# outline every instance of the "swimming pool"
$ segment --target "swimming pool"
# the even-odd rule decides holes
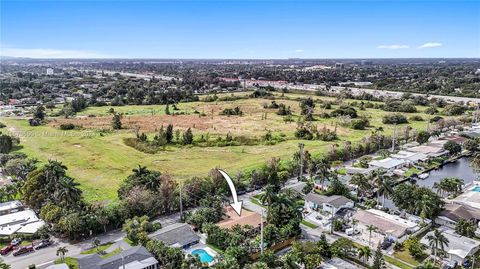
[[[209,263],[213,261],[213,257],[206,251],[203,249],[196,249],[191,252],[192,255],[198,255],[200,257],[200,261],[203,263]]]
[[[476,192],[480,192],[480,186],[475,186],[475,187],[471,189],[471,191]]]

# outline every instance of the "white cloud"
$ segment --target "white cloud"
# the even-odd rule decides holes
[[[0,55],[3,56],[19,57],[36,58],[107,58],[111,56],[104,55],[93,51],[73,50],[51,49],[36,48],[32,49],[19,48],[3,47],[0,50]]]
[[[408,45],[394,44],[392,45],[380,45],[376,47],[379,49],[394,49],[392,50],[397,49],[408,49],[409,47]]]
[[[297,49],[293,52],[298,53],[302,53],[305,51],[302,49]]]
[[[419,48],[432,48],[441,47],[442,45],[442,43],[434,42],[429,42],[427,43],[426,43],[420,46]]]

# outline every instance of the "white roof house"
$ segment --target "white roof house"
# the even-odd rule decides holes
[[[0,235],[8,236],[16,233],[33,234],[45,224],[44,220],[39,219],[34,211],[30,209],[20,211],[0,216]]]
[[[456,261],[461,264],[465,261],[466,257],[475,253],[476,253],[480,246],[480,241],[475,240],[467,237],[456,234],[453,230],[449,229],[443,230],[443,235],[449,240],[448,245],[444,247],[447,257],[448,261]],[[427,238],[428,236],[433,234],[433,232],[429,232],[421,239],[421,243],[428,246],[429,242]]]
[[[398,159],[402,159],[410,163],[416,163],[420,161],[423,161],[428,159],[428,157],[426,154],[419,152],[414,152],[401,150],[397,153],[390,156],[390,157]]]
[[[402,218],[398,216],[389,214],[379,210],[373,209],[366,210],[358,210],[351,218],[358,220],[360,224],[365,226],[370,225],[376,226],[379,232],[387,236],[392,239],[396,240],[402,237],[408,233],[412,233],[416,231],[420,228],[419,224],[407,219]]]
[[[376,167],[381,168],[387,170],[392,170],[403,167],[407,162],[405,160],[401,159],[391,158],[390,157],[380,160],[374,160],[370,162],[369,161],[369,166],[372,167]]]
[[[0,216],[3,215],[19,211],[23,210],[24,208],[23,204],[20,201],[16,200],[15,201],[11,201],[0,203]]]

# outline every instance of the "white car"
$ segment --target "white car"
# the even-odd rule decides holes
[[[359,234],[360,232],[356,227],[355,229],[355,233],[353,229],[354,228],[349,228],[345,230],[345,233],[349,236],[351,236],[355,234]]]

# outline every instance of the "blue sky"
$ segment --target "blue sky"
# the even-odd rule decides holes
[[[441,1],[364,1],[360,0],[352,1],[253,1],[125,1],[89,1],[0,0],[0,55],[48,58],[71,57],[76,58],[99,57],[152,58],[387,58],[410,57],[480,57],[480,1],[445,0]]]

